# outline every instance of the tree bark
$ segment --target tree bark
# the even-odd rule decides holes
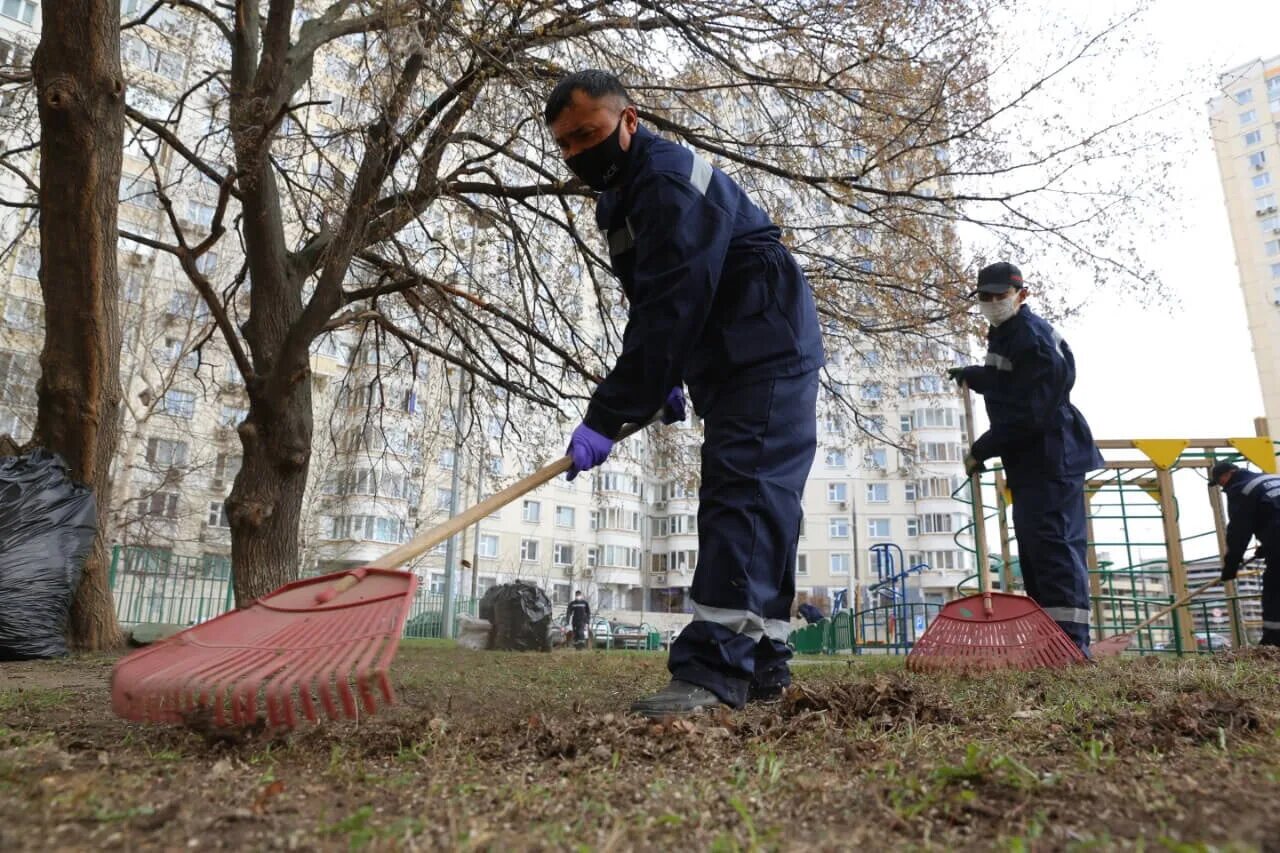
[[[42,5],[42,36],[32,64],[41,124],[39,197],[41,246],[40,282],[47,314],[39,384],[35,442],[59,454],[69,465],[74,478],[92,487],[97,501],[98,531],[71,612],[69,638],[74,648],[94,651],[122,644],[109,583],[109,564],[104,539],[111,504],[109,469],[118,439],[120,399],[119,356],[121,347],[116,256],[118,191],[122,161],[124,114],[124,84],[120,61],[120,0],[62,0]]]

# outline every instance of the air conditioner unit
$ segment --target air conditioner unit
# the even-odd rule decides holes
[[[655,509],[666,509],[667,503],[664,499],[659,501],[655,501],[654,506]]]
[[[593,577],[594,573],[594,567],[584,567],[579,575],[584,578],[589,578]]]
[[[667,582],[667,575],[665,574],[653,574],[651,577],[651,585],[665,585]]]
[[[849,507],[847,501],[840,501],[838,505],[841,511],[847,511]]]

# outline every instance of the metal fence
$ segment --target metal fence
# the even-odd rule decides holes
[[[118,618],[124,624],[160,623],[187,626],[200,624],[235,608],[230,559],[216,556],[190,557],[177,555],[165,550],[116,545],[113,549],[109,580]],[[420,586],[406,621],[403,636],[409,638],[443,638],[445,595],[431,592]],[[478,608],[478,599],[458,599],[455,604],[454,637],[462,615],[476,615]]]
[[[831,617],[791,632],[789,641],[798,653],[805,654],[873,653],[890,654],[906,654],[942,607],[937,603],[907,602],[879,606],[857,611],[842,611]]]

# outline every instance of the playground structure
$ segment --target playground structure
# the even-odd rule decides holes
[[[1106,463],[1086,480],[1089,577],[1093,635],[1096,640],[1127,632],[1198,584],[1219,575],[1226,546],[1226,519],[1220,488],[1208,484],[1208,470],[1218,461],[1250,462],[1264,472],[1275,473],[1279,443],[1263,435],[1239,438],[1099,440]],[[819,623],[791,632],[791,642],[799,653],[907,653],[941,606],[910,600],[908,577],[929,568],[924,564],[906,567],[899,546],[881,543],[870,548],[877,581],[867,589],[870,598],[860,610],[844,610]],[[1246,576],[1212,589],[1138,634],[1129,648],[1140,653],[1184,653],[1244,646],[1256,641],[1260,628],[1260,579]],[[982,523],[995,519],[999,532],[999,553],[990,555],[993,590],[1018,591],[1021,582],[1010,509],[1014,498],[999,466],[982,476],[982,490],[995,493]],[[976,572],[956,587],[957,597],[977,593]],[[1184,534],[1184,523],[1201,515],[1208,519],[1204,529]],[[976,519],[954,535],[957,545],[972,554],[964,539],[973,529]],[[967,482],[952,496],[974,510]]]

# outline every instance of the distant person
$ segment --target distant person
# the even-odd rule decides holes
[[[975,291],[979,309],[990,325],[985,365],[949,369],[950,377],[983,396],[991,428],[974,442],[964,461],[967,475],[985,470],[986,459],[1000,457],[1013,498],[1012,509],[1021,570],[1028,595],[1047,612],[1087,656],[1089,645],[1090,591],[1086,558],[1087,533],[1084,489],[1086,473],[1104,464],[1084,416],[1069,402],[1076,375],[1073,352],[1059,333],[1024,304],[1029,293],[1018,267],[1003,261],[980,270]]]
[[[808,624],[815,624],[825,618],[820,609],[811,602],[806,601],[798,606],[798,615],[805,619]]]
[[[1256,536],[1260,544],[1257,553],[1265,559],[1262,594],[1263,633],[1259,645],[1280,646],[1280,476],[1261,474],[1244,470],[1231,463],[1223,461],[1211,468],[1211,483],[1219,485],[1227,493],[1228,503],[1227,551],[1223,559],[1222,581],[1230,581],[1237,577],[1248,544]]]
[[[566,616],[572,628],[575,648],[582,649],[586,647],[587,639],[587,629],[591,616],[590,607],[581,590],[576,590],[574,599],[569,604]]]

